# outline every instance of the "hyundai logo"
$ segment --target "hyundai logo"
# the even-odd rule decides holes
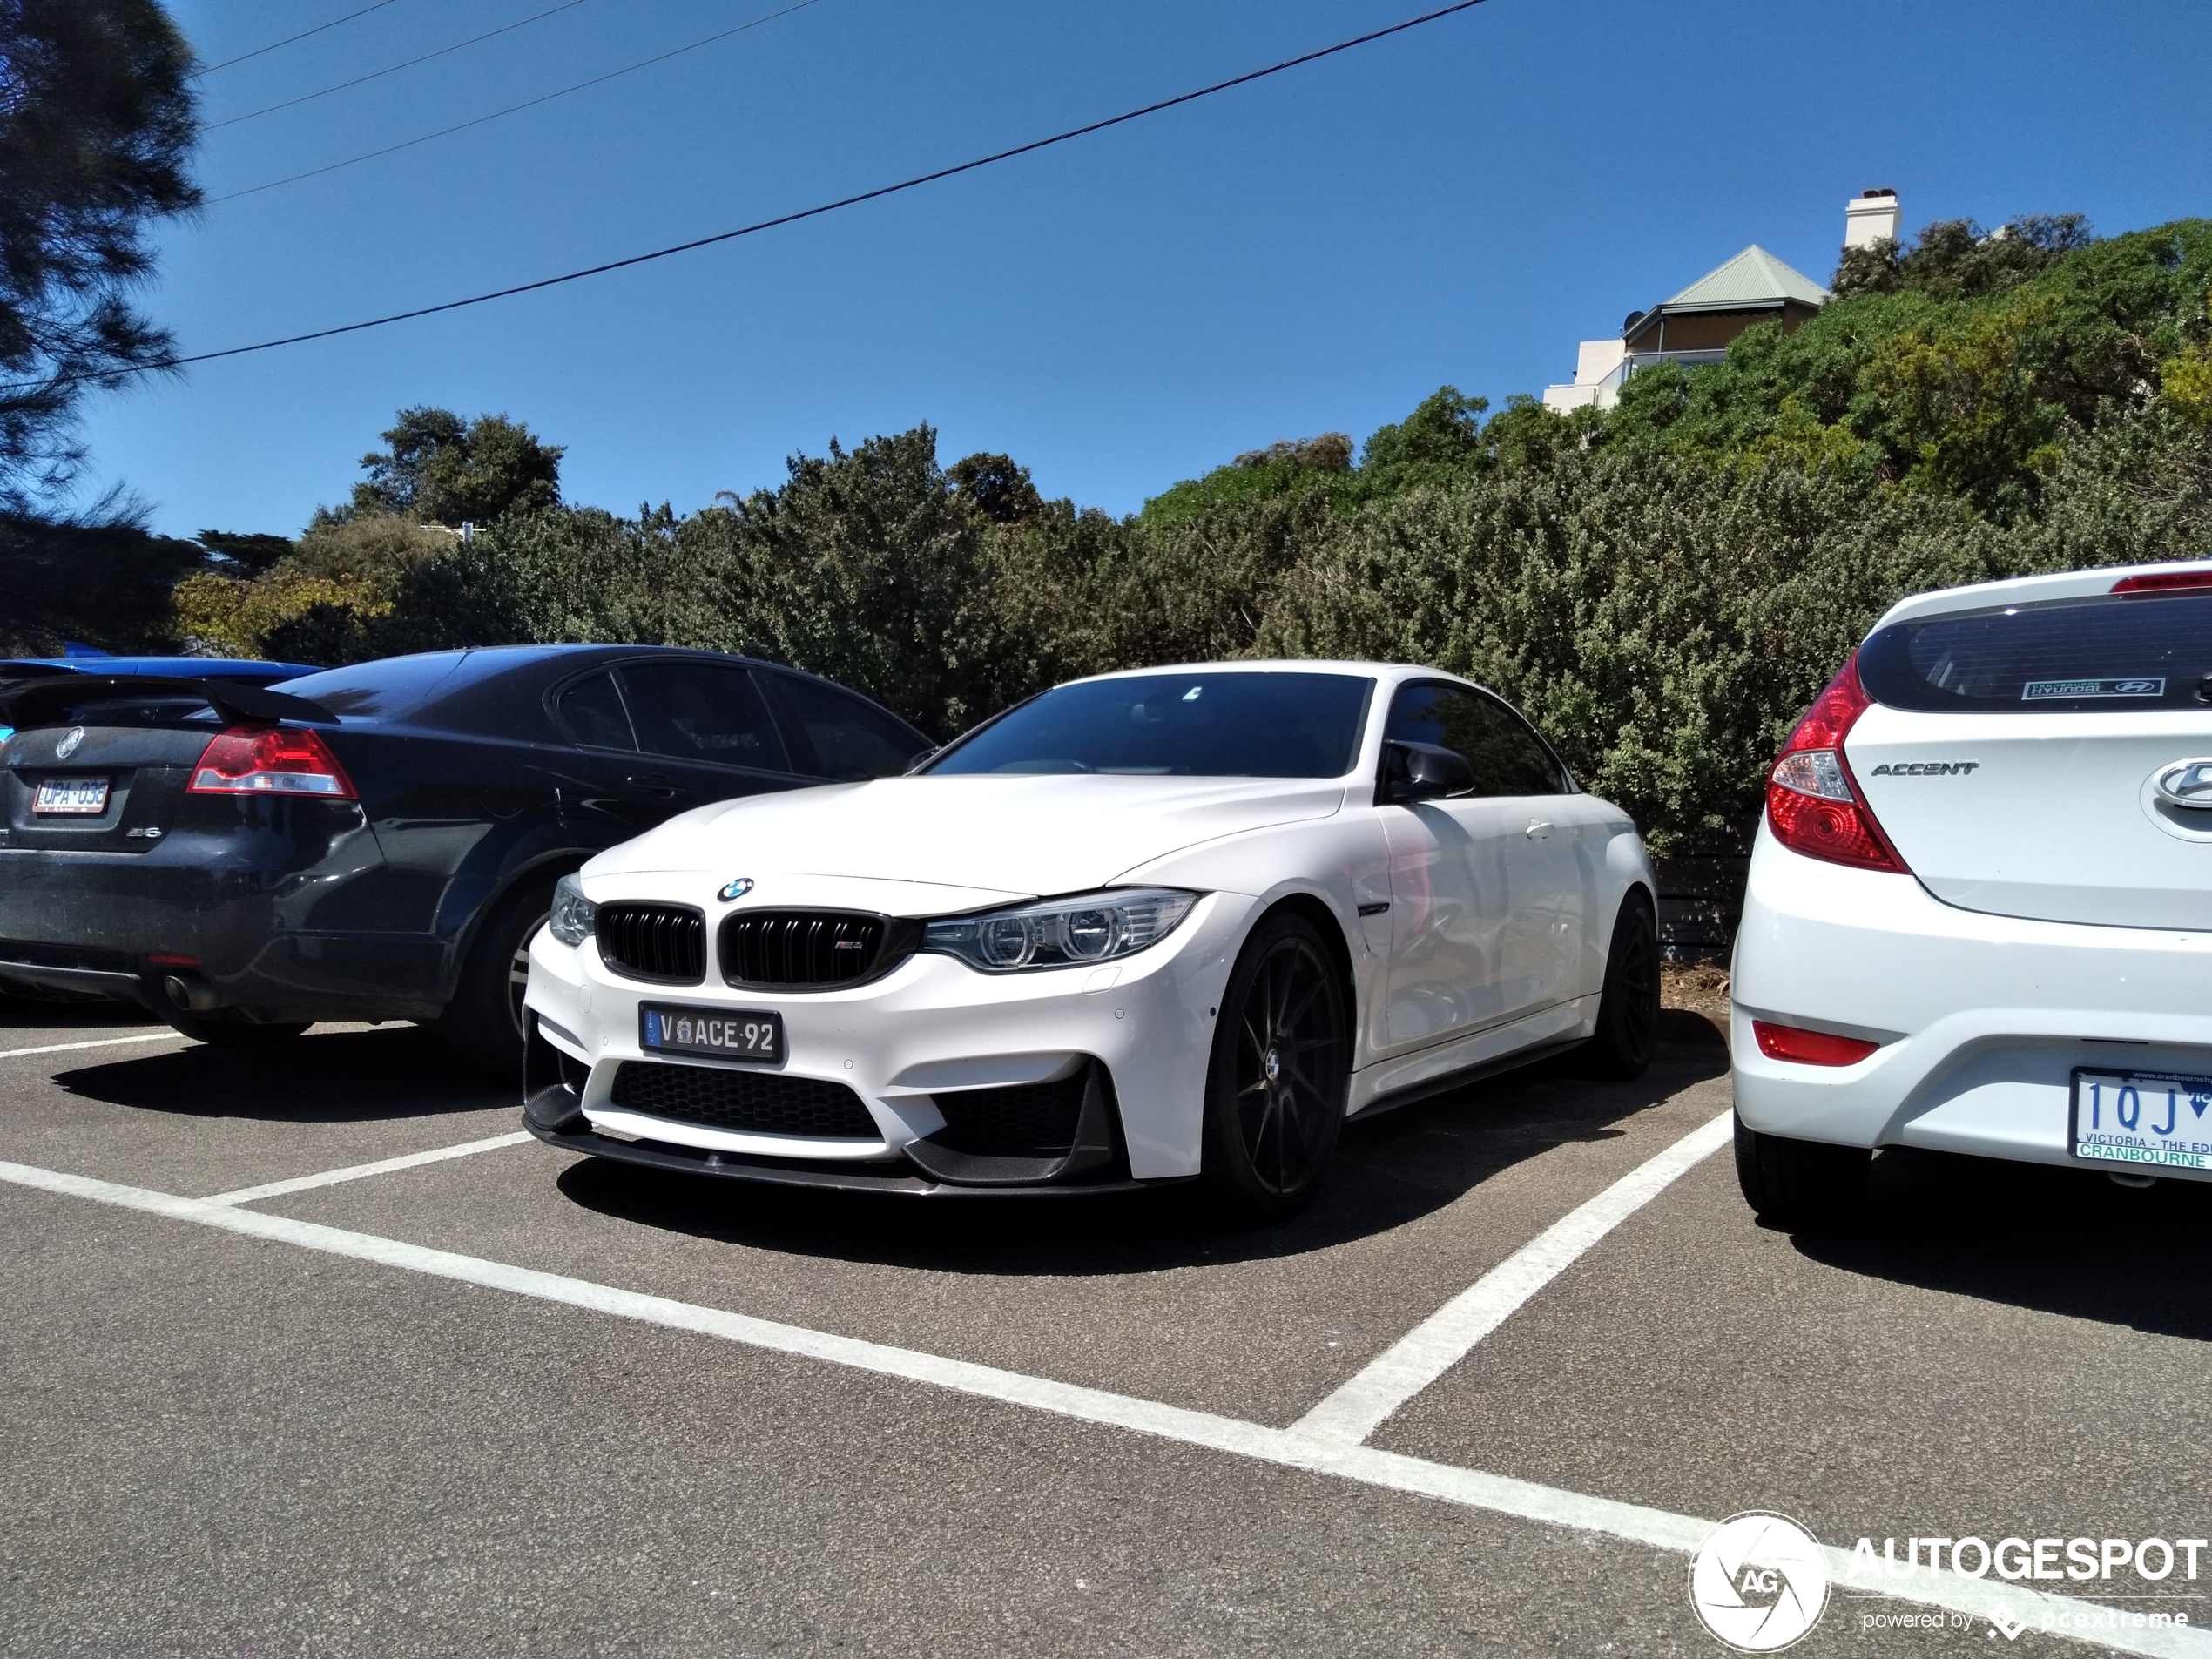
[[[2155,778],[2155,786],[2160,795],[2172,806],[2189,809],[2212,811],[2212,759],[2201,758],[2181,760],[2163,769]]]
[[[729,881],[718,890],[718,898],[725,903],[738,900],[751,892],[756,885],[752,878],[739,877]],[[2207,805],[2212,805],[2212,800],[2208,800]]]
[[[84,727],[78,726],[72,728],[59,739],[55,752],[57,759],[68,759],[80,745],[85,735]]]

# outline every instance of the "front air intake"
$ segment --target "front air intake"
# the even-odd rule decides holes
[[[612,904],[598,907],[594,925],[600,957],[610,969],[627,977],[662,984],[698,984],[705,979],[705,968],[704,913],[691,907],[651,904]]]
[[[872,914],[821,910],[758,910],[732,914],[722,923],[719,937],[720,969],[725,981],[732,987],[765,990],[815,990],[859,983],[890,968],[913,951],[914,926]]]
[[[730,1131],[871,1141],[880,1140],[880,1132],[856,1092],[841,1083],[779,1074],[648,1062],[623,1062],[617,1068],[610,1098],[613,1106],[647,1116]]]

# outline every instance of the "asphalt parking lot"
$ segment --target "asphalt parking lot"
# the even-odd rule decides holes
[[[1833,1551],[1890,1537],[2203,1537],[2211,1520],[2212,1189],[1887,1154],[1864,1224],[1825,1236],[1762,1230],[1737,1197],[1720,1126],[1729,1105],[1725,1055],[1711,1028],[1683,1014],[1645,1080],[1595,1084],[1553,1066],[1491,1081],[1348,1131],[1337,1175],[1309,1213],[1268,1231],[1221,1231],[1180,1192],[1091,1201],[935,1204],[719,1185],[581,1161],[521,1138],[512,1093],[460,1076],[436,1040],[411,1028],[324,1028],[273,1052],[218,1051],[99,1009],[0,1001],[0,1361],[8,1455],[0,1464],[0,1649],[26,1655],[1398,1653],[1719,1654],[1686,1595],[1689,1554],[1721,1516],[1770,1509],[1802,1521]],[[2042,1623],[2090,1608],[2188,1614],[2188,1623],[2094,1640],[2128,1652],[2212,1652],[2206,1578],[2047,1583],[1842,1578],[1801,1652],[2093,1651]],[[1928,1613],[1943,1629],[1871,1622]]]

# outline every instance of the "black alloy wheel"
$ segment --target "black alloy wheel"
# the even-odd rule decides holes
[[[1219,1009],[1206,1108],[1202,1176],[1218,1202],[1245,1219],[1268,1221],[1301,1208],[1318,1187],[1336,1145],[1343,1120],[1348,1081],[1350,1036],[1344,984],[1322,939],[1312,925],[1295,913],[1279,912],[1264,920],[1241,953]]]
[[[1613,930],[1595,1034],[1580,1055],[1580,1069],[1599,1078],[1629,1080],[1643,1075],[1656,1049],[1661,1008],[1661,949],[1650,903],[1640,888],[1625,896]]]
[[[527,988],[529,942],[550,914],[552,887],[534,886],[509,897],[484,921],[465,966],[454,997],[437,1023],[440,1030],[455,1048],[487,1074],[509,1077],[521,1074],[524,1045],[523,1001]]]

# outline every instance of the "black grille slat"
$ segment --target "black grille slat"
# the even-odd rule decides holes
[[[885,945],[892,929],[884,916],[847,912],[760,910],[732,914],[723,922],[718,940],[722,975],[730,985],[761,988],[820,988],[860,982],[891,963]]]
[[[610,1099],[616,1107],[661,1118],[728,1130],[825,1138],[879,1140],[880,1134],[858,1095],[844,1084],[780,1074],[732,1070],[654,1062],[624,1062],[617,1069]]]
[[[669,984],[696,984],[704,981],[705,971],[705,930],[703,912],[686,907],[644,904],[621,904],[599,907],[595,922],[599,954],[610,968],[628,977]]]
[[[1042,1083],[934,1094],[931,1098],[946,1121],[946,1128],[933,1138],[957,1150],[980,1155],[1009,1157],[1055,1157],[1068,1154],[1075,1139],[1089,1075],[1087,1067],[1066,1078]]]

